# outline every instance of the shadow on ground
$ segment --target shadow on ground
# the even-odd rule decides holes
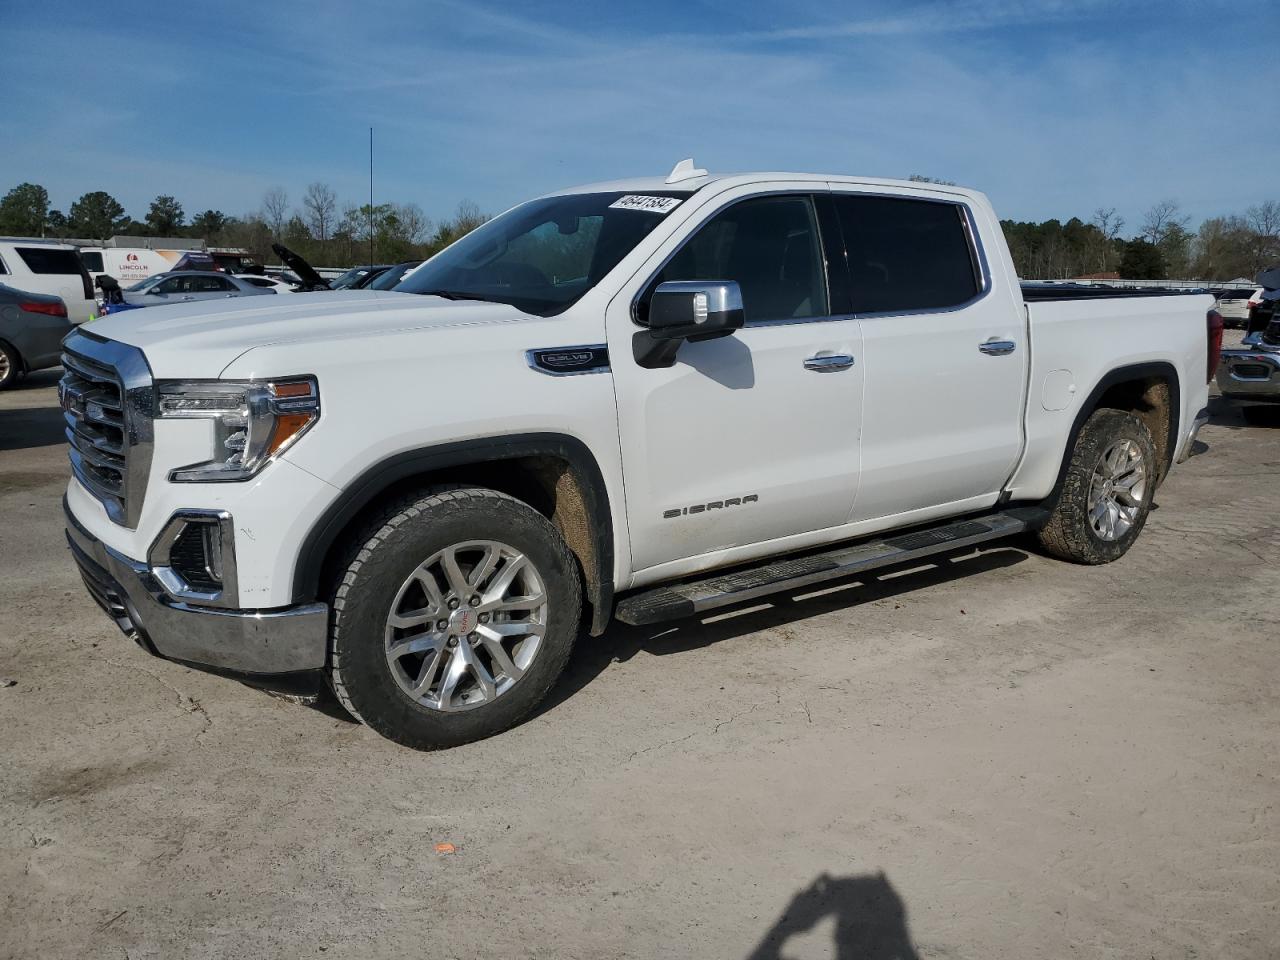
[[[616,622],[600,637],[581,636],[566,671],[534,715],[548,712],[578,693],[614,663],[626,662],[641,651],[656,656],[679,654],[762,630],[782,626],[821,614],[895,596],[953,580],[1015,565],[1028,559],[1025,551],[1005,545],[975,552],[970,548],[961,554],[940,556],[924,567],[918,560],[907,568],[884,568],[872,575],[824,584],[755,601],[735,614],[732,607],[717,611],[714,620],[690,619],[633,628]]]
[[[791,938],[806,934],[829,917],[834,918],[833,949],[823,954],[841,960],[919,960],[911,941],[903,902],[883,873],[834,877],[824,873],[795,895],[746,960],[783,960],[783,948]]]
[[[0,394],[0,399],[10,401],[0,408],[0,451],[18,450],[65,443],[65,424],[55,395],[46,406],[23,406],[23,402],[31,403],[31,398],[22,396],[33,391],[57,385],[61,370],[53,371],[41,371],[27,376]]]

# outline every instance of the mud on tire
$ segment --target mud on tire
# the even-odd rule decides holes
[[[564,668],[577,635],[582,604],[580,577],[576,561],[556,528],[544,516],[514,497],[484,488],[458,487],[426,490],[394,503],[352,537],[333,580],[329,678],[337,698],[351,714],[390,740],[416,749],[429,750],[459,745],[494,735],[524,720],[548,692]],[[526,575],[545,592],[544,623],[531,659],[522,667],[513,666],[521,654],[496,649],[497,660],[487,652],[494,638],[468,630],[485,630],[466,617],[468,598],[451,592],[449,573],[434,565],[425,585],[441,588],[433,600],[430,589],[408,596],[406,590],[422,590],[421,570],[429,558],[446,555],[452,558],[451,575],[481,578],[483,549],[466,545],[489,542],[511,547],[488,575],[496,579],[515,552],[525,558],[533,572]],[[442,680],[438,680],[437,706],[425,705],[437,687],[420,687],[422,698],[410,694],[417,652],[395,660],[396,644],[419,629],[450,640],[423,639],[434,648],[422,654],[421,664],[440,656],[439,671],[447,670],[451,657],[480,659],[490,682],[498,678],[505,663],[506,688],[481,687],[474,665],[446,698]],[[427,610],[434,610],[422,627],[391,630],[389,615],[420,621]],[[483,590],[477,586],[471,600],[478,603]],[[500,617],[520,615],[493,613],[493,628]],[[475,610],[497,609],[486,601]]]
[[[1146,425],[1132,413],[1111,409],[1099,409],[1090,416],[1077,436],[1061,489],[1052,509],[1049,522],[1038,534],[1038,541],[1045,551],[1064,560],[1084,564],[1100,564],[1114,561],[1125,554],[1140,534],[1150,511],[1158,473],[1154,441]],[[1101,477],[1109,472],[1103,458],[1124,441],[1130,441],[1140,454],[1144,479],[1139,496],[1134,499],[1134,515],[1123,532],[1107,534],[1106,529],[1099,533],[1091,516],[1091,489],[1098,492]]]

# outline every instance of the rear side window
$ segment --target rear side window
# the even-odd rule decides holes
[[[80,275],[82,268],[80,257],[75,250],[35,247],[16,247],[15,249],[31,271],[36,274],[59,274]]]
[[[104,266],[102,254],[99,252],[81,252],[80,257],[86,268],[91,272],[99,273],[104,272]]]
[[[976,266],[961,207],[952,203],[872,196],[836,195],[835,202],[846,245],[854,313],[905,312],[953,307],[971,300],[979,290]]]

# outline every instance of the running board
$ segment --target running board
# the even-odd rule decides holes
[[[774,560],[759,566],[693,580],[662,585],[621,599],[615,609],[615,619],[634,626],[694,616],[723,606],[928,557],[1037,529],[1048,520],[1048,512],[1038,507],[1023,507],[956,521],[875,540],[842,546],[822,553]]]

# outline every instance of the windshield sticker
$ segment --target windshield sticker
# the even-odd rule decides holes
[[[610,204],[610,209],[622,209],[635,210],[660,214],[666,214],[680,204],[682,198],[639,195],[627,195]]]

